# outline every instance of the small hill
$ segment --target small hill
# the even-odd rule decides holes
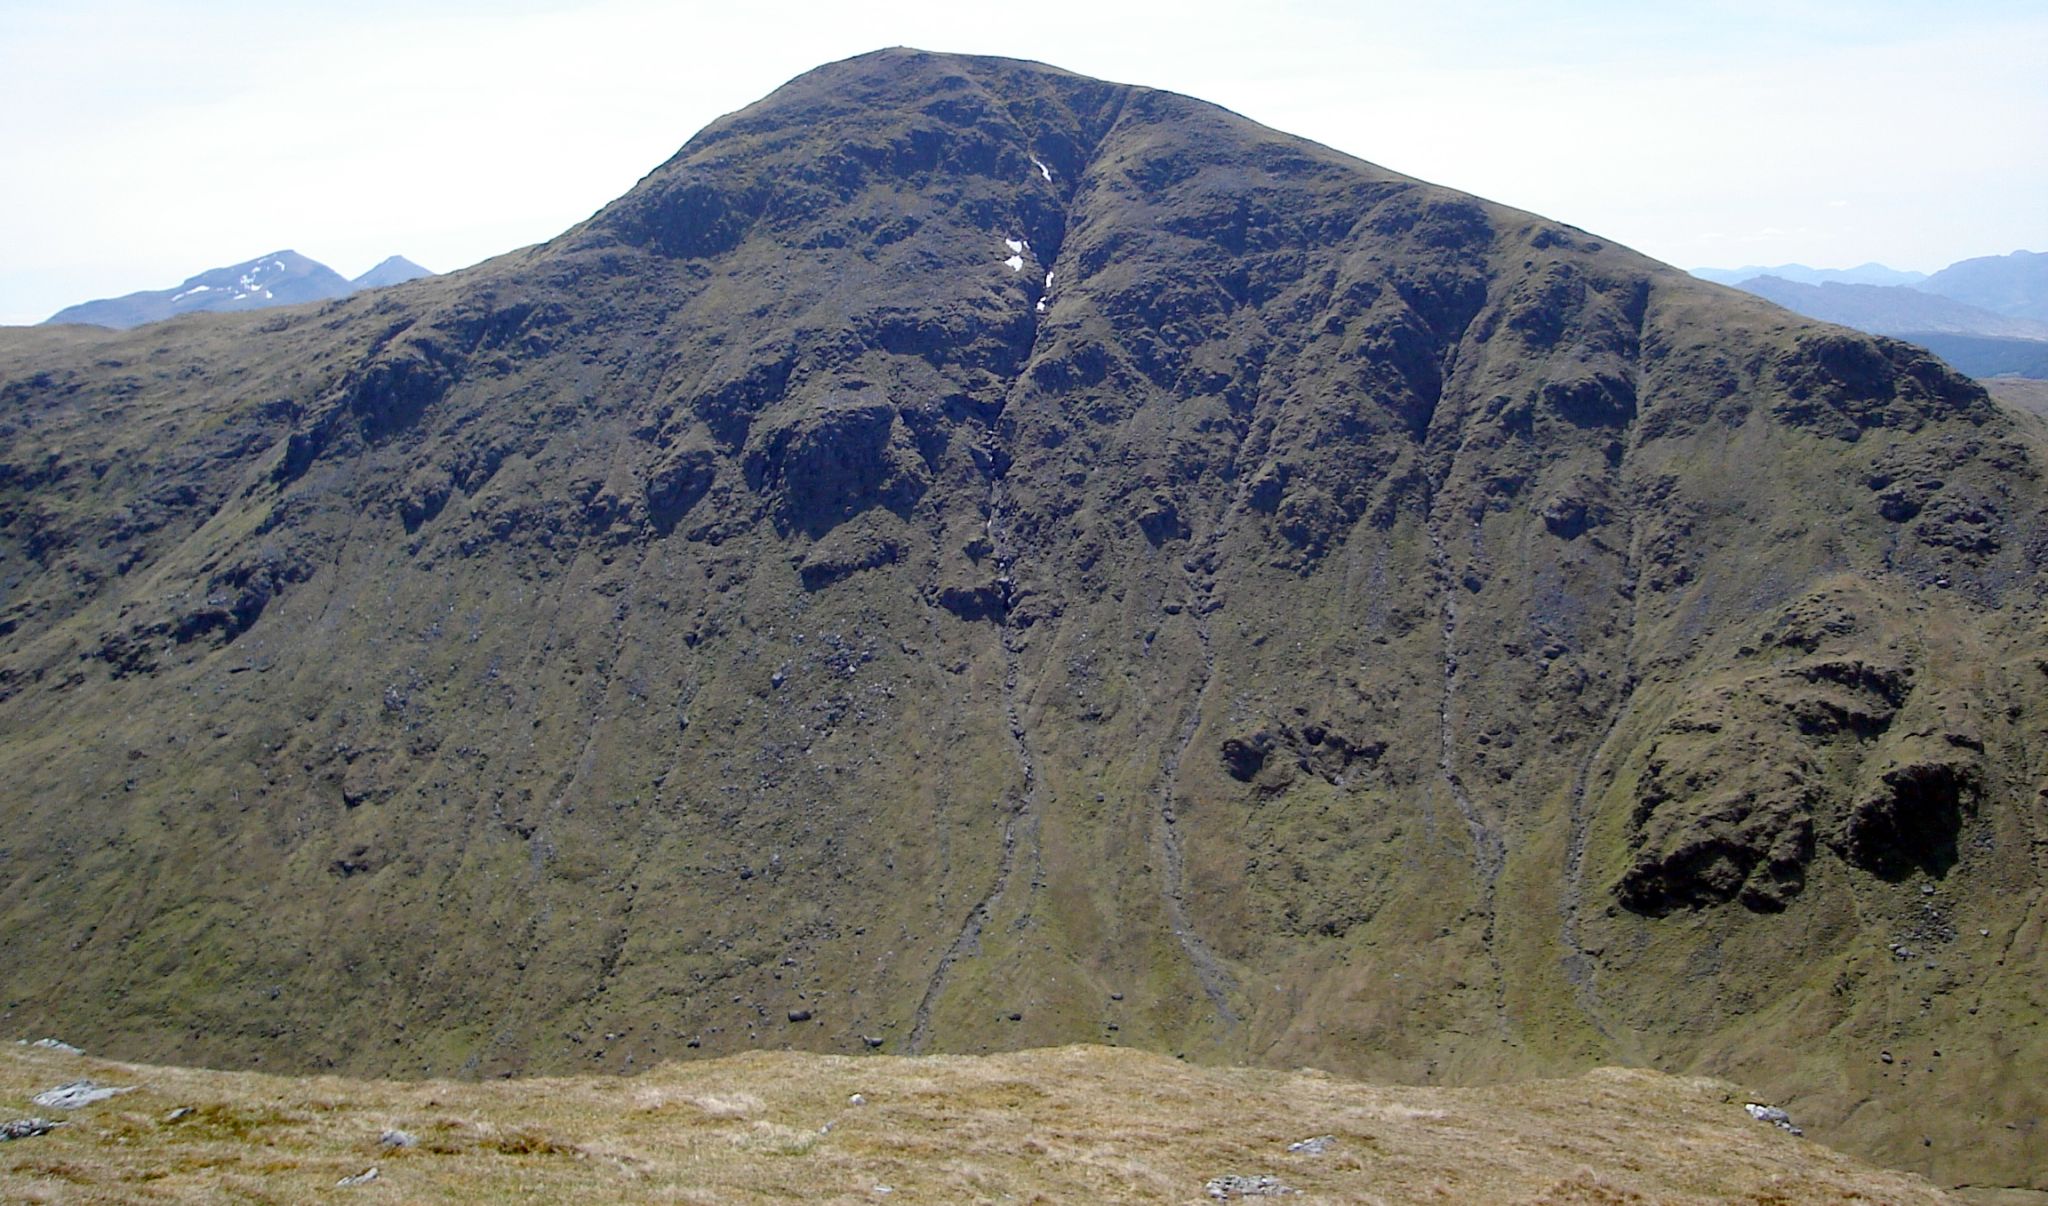
[[[2002,404],[2048,419],[2048,380],[2013,377],[1995,377],[1981,382],[1990,394]]]
[[[1879,1170],[1750,1117],[1743,1092],[1727,1082],[1607,1068],[1568,1079],[1469,1089],[1375,1087],[1315,1072],[1193,1067],[1164,1056],[1082,1045],[985,1057],[836,1057],[767,1052],[655,1069],[642,1076],[460,1083],[303,1078],[113,1063],[12,1045],[0,1049],[0,1119],[34,1111],[68,1123],[49,1134],[0,1145],[0,1196],[12,1200],[316,1200],[357,1177],[368,1200],[581,1201],[1186,1202],[1270,1197],[1289,1202],[1942,1202],[1952,1200],[1917,1176]],[[29,1106],[30,1095],[79,1078],[135,1090],[67,1113]]]
[[[118,298],[94,300],[68,307],[49,318],[44,325],[87,324],[123,330],[189,313],[252,310],[346,297],[355,292],[433,275],[427,270],[399,256],[389,257],[352,282],[319,262],[287,249],[194,275],[175,288],[132,293]]]
[[[387,258],[356,278],[351,283],[356,289],[377,288],[435,275],[433,272],[401,256],[395,255]]]

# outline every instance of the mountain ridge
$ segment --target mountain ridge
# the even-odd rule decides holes
[[[603,1069],[758,1047],[974,1051],[1086,1039],[1431,1082],[1559,1073],[1614,1059],[1744,1077],[1787,1099],[1824,1139],[1946,1181],[2037,1175],[2041,1100],[2038,734],[2042,430],[1913,347],[1811,323],[1551,221],[1414,181],[1191,100],[1016,62],[891,51],[828,66],[711,125],[621,199],[551,242],[404,290],[155,331],[3,333],[1,712],[9,1018],[130,1054],[417,1074]]]
[[[236,264],[195,274],[172,289],[138,291],[119,297],[86,301],[62,309],[41,325],[85,324],[121,329],[165,320],[187,313],[250,310],[336,299],[363,289],[383,287],[434,274],[401,256],[390,256],[354,280],[348,280],[323,264],[286,249]]]
[[[2048,375],[2048,302],[2048,276],[2040,269],[2048,257],[2020,251],[1960,261],[1931,276],[1898,273],[1874,263],[1850,270],[1813,270],[1797,264],[1775,269],[1693,269],[1694,275],[1768,298],[1806,316],[1908,340],[1929,348],[1963,371],[1975,377]]]

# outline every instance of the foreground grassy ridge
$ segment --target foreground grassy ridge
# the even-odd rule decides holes
[[[618,1201],[1194,1201],[1214,1176],[1270,1174],[1302,1192],[1293,1201],[1761,1202],[1950,1201],[1919,1177],[1876,1169],[1748,1119],[1732,1084],[1607,1068],[1577,1078],[1473,1089],[1378,1088],[1317,1073],[1195,1067],[1133,1051],[1077,1046],[984,1057],[860,1058],[769,1052],[660,1068],[638,1078],[589,1077],[478,1083],[303,1079],[109,1062],[11,1046],[0,1050],[0,1097],[11,1116],[35,1092],[81,1076],[137,1090],[78,1112],[54,1135],[0,1145],[0,1196],[12,1201],[300,1201],[331,1191],[370,1200],[503,1200],[516,1195]],[[1324,1156],[1288,1154],[1288,1143],[1320,1134],[1335,1137]],[[386,1150],[378,1139],[390,1127],[416,1135],[416,1147]],[[340,1191],[334,1182],[376,1166],[375,1182]]]

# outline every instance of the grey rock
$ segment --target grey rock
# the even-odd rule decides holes
[[[1237,1175],[1233,1174],[1210,1179],[1205,1186],[1205,1194],[1212,1199],[1220,1201],[1236,1198],[1256,1196],[1277,1196],[1299,1192],[1282,1183],[1277,1177],[1265,1174],[1257,1175]]]
[[[1745,1104],[1745,1109],[1752,1118],[1775,1126],[1795,1136],[1803,1136],[1803,1130],[1792,1122],[1787,1112],[1781,1108],[1753,1102]]]
[[[101,1086],[89,1080],[79,1080],[66,1083],[38,1094],[32,1098],[32,1104],[46,1108],[72,1110],[79,1109],[122,1093],[134,1091],[131,1087],[119,1087]]]
[[[51,1037],[45,1037],[28,1044],[34,1047],[52,1050],[67,1054],[78,1055],[85,1054],[80,1048]]]
[[[1326,1154],[1334,1144],[1334,1135],[1321,1135],[1293,1143],[1286,1149],[1291,1153],[1316,1156]]]
[[[418,1141],[415,1135],[400,1129],[387,1129],[379,1136],[379,1144],[384,1147],[391,1148],[408,1149],[416,1146]]]
[[[361,1173],[339,1179],[334,1185],[338,1188],[354,1187],[368,1184],[378,1179],[379,1175],[379,1170],[375,1165]]]
[[[36,1117],[32,1117],[0,1123],[0,1141],[9,1141],[47,1134],[56,1127],[65,1124]]]

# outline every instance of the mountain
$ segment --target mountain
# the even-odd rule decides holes
[[[47,320],[45,325],[84,324],[123,329],[195,312],[254,310],[344,297],[360,289],[380,287],[433,274],[402,257],[391,256],[352,282],[328,267],[288,249],[190,277],[175,289],[131,293],[119,298],[90,301],[65,308]]]
[[[1615,1061],[1740,1081],[1793,1111],[1810,1136],[1938,1180],[2048,1189],[2048,1017],[2044,429],[1912,345],[1809,321],[1556,222],[1409,179],[1188,98],[1020,62],[889,50],[821,68],[708,127],[620,199],[554,240],[453,274],[315,305],[117,332],[58,326],[0,331],[0,1017],[123,1058],[406,1076],[614,1070],[784,1046],[830,1053],[978,1052],[1090,1040],[1227,1062],[1446,1084],[1564,1074]]]
[[[429,270],[401,256],[390,256],[350,282],[355,289],[378,288],[436,275]]]
[[[2030,376],[2048,375],[2048,324],[1989,311],[1913,287],[1825,283],[1811,286],[1767,276],[1740,282],[1737,287],[1807,316],[1873,333],[1895,336],[1929,348],[1966,373],[1979,378],[2007,374]]]
[[[349,282],[324,265],[288,250],[191,276],[175,289],[135,292],[118,298],[89,301],[65,308],[47,320],[48,324],[82,323],[122,329],[198,311],[250,310],[346,296],[352,290]]]
[[[1738,268],[1696,268],[1691,270],[1695,277],[1733,286],[1758,277],[1770,277],[1807,285],[1834,283],[1850,285],[1912,286],[1929,279],[1926,273],[1892,269],[1879,263],[1871,262],[1849,269],[1816,269],[1800,264],[1769,266],[1750,265]]]
[[[2012,317],[2048,323],[2048,253],[2021,251],[2002,256],[1989,256],[1960,261],[1936,273],[1918,287],[1929,292]]]
[[[1906,336],[1919,333],[1970,334],[1996,338],[2048,341],[2048,323],[2010,317],[1910,287],[1834,284],[1808,285],[1767,276],[1741,282],[1738,287],[1805,315],[1878,334]]]

